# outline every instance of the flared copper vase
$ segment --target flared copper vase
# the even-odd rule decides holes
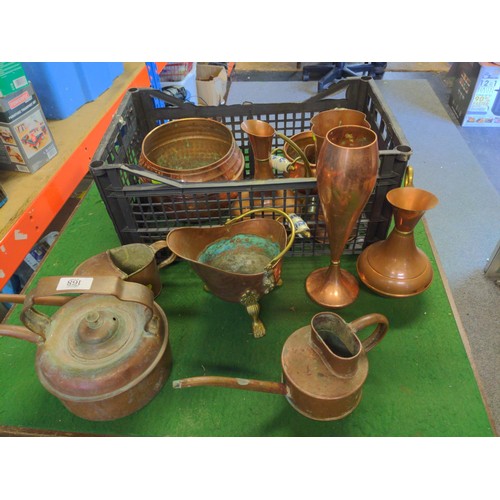
[[[366,248],[359,257],[357,263],[357,271],[362,282],[369,288],[379,294],[392,297],[406,297],[420,294],[430,286],[433,278],[433,271],[428,257],[423,251],[416,247],[414,236],[414,228],[427,210],[437,205],[438,201],[437,197],[431,193],[422,189],[411,187],[402,187],[390,191],[386,196],[393,209],[395,226],[387,239],[373,244]]]
[[[378,152],[377,135],[370,129],[360,126],[348,125],[334,128],[328,132],[317,162],[317,187],[329,239],[331,261],[329,266],[315,270],[306,278],[306,292],[313,301],[325,307],[338,308],[349,305],[357,298],[359,286],[355,277],[340,267],[340,259],[350,235],[373,190],[377,179],[379,156]]]

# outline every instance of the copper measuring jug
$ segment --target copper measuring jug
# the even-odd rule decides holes
[[[330,312],[320,312],[313,317],[310,324],[296,331],[286,340],[282,352],[282,382],[275,382],[216,376],[204,376],[181,379],[173,382],[173,387],[178,389],[182,388],[204,386],[214,386],[284,395],[292,407],[303,415],[314,420],[328,421],[340,419],[351,413],[359,404],[362,393],[362,387],[368,375],[368,361],[366,353],[379,343],[388,330],[389,323],[385,316],[376,313],[365,315],[347,324],[338,314]],[[371,325],[376,325],[375,330],[362,342],[356,333]]]
[[[149,245],[140,243],[134,243],[107,250],[88,259],[79,265],[75,270],[73,274],[79,276],[116,276],[126,281],[140,283],[151,288],[156,298],[160,294],[162,286],[159,274],[159,270],[171,263],[176,255],[172,255],[159,264],[156,263],[155,256],[158,251],[167,247],[166,240],[161,240]]]

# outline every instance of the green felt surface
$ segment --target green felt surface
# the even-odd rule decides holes
[[[305,279],[311,271],[326,264],[327,257],[288,258],[284,259],[282,276],[284,284],[261,300],[261,318],[267,328],[267,335],[259,340],[251,336],[251,320],[241,305],[225,302],[204,291],[200,280],[185,262],[180,261],[162,270],[163,292],[157,300],[167,315],[174,362],[172,374],[162,390],[150,404],[131,416],[110,422],[90,422],[74,416],[38,382],[34,366],[36,347],[30,343],[10,338],[0,338],[0,425],[96,434],[130,436],[489,436],[493,435],[475,378],[468,359],[422,224],[418,223],[416,242],[431,258],[435,272],[434,284],[424,293],[413,298],[393,299],[377,296],[362,286],[357,302],[337,312],[348,322],[372,311],[388,316],[390,328],[385,338],[369,354],[369,372],[360,405],[347,418],[332,422],[313,421],[297,413],[282,396],[228,389],[203,387],[178,390],[172,389],[171,382],[179,378],[202,375],[224,375],[280,381],[281,372],[281,349],[287,337],[297,329],[308,324],[313,315],[323,309],[308,298],[304,288]],[[93,186],[55,245],[36,277],[69,274],[86,258],[120,244],[97,189]],[[342,267],[355,273],[355,257],[344,257]],[[20,325],[18,306],[8,321]],[[360,338],[371,333],[363,330]]]

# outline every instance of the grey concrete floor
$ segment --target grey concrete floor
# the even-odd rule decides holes
[[[425,219],[456,310],[457,322],[462,329],[464,342],[477,378],[494,430],[498,436],[500,425],[500,288],[484,276],[484,268],[500,237],[500,128],[481,128],[461,127],[448,105],[452,81],[447,72],[411,71],[388,71],[377,83],[386,101],[402,128],[413,150],[410,163],[415,167],[415,185],[435,193],[440,200],[439,206],[426,214]],[[276,72],[277,82],[267,73],[260,83],[258,73],[254,72],[251,81],[233,80],[227,99],[228,104],[248,101],[259,102],[298,102],[316,94],[317,85],[314,81],[305,82],[297,80],[296,74],[287,82],[285,72]]]

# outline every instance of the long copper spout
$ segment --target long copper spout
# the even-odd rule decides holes
[[[216,376],[199,376],[172,381],[172,385],[174,389],[178,389],[192,387],[206,386],[221,387],[244,390],[287,395],[287,388],[285,384],[276,382],[253,380],[255,379],[247,379]]]

